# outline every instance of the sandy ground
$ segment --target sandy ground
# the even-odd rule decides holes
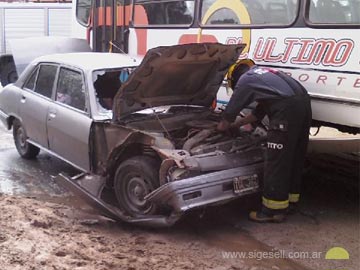
[[[0,224],[1,228],[0,235],[0,261],[1,269],[82,269],[189,269],[241,269],[229,263],[225,264],[218,255],[217,251],[195,241],[191,242],[178,240],[173,242],[165,236],[156,233],[142,231],[126,226],[120,226],[100,216],[93,214],[86,214],[71,207],[62,204],[45,202],[23,197],[0,196],[1,219]]]

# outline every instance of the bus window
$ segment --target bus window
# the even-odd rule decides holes
[[[194,14],[194,0],[174,0],[165,1],[147,0],[148,1],[140,0],[134,0],[134,4],[142,6],[145,11],[148,21],[148,25],[152,26],[163,25],[161,26],[168,25],[172,26],[181,25],[189,25],[193,22]],[[135,26],[143,26],[143,18],[135,14],[142,9],[136,8],[135,7],[133,21]]]
[[[299,4],[298,0],[234,0],[231,6],[219,6],[217,0],[202,0],[202,7],[201,11],[202,17],[202,25],[227,25],[231,24],[236,25],[263,25],[267,24],[272,25],[290,25],[295,21]]]
[[[310,0],[309,11],[309,21],[314,24],[360,24],[360,0]]]
[[[227,25],[225,24],[232,25],[239,25],[240,23],[240,21],[238,17],[235,12],[229,9],[225,8],[217,10],[215,13],[213,13],[208,22],[208,24],[217,25]]]
[[[91,4],[92,1],[90,0],[78,0],[76,3],[76,17],[79,23],[85,26],[86,26],[89,24],[89,20]]]

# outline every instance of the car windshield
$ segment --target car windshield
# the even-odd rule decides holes
[[[112,118],[112,113],[113,101],[116,94],[119,90],[121,86],[128,78],[135,68],[136,67],[127,67],[125,68],[121,68],[105,69],[97,70],[93,71],[92,78],[93,84],[95,91],[95,95],[97,107],[97,111],[102,115],[106,115],[110,118]]]

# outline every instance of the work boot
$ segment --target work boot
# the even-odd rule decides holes
[[[299,212],[299,210],[298,203],[291,203],[290,201],[289,206],[286,210],[286,215],[293,215]]]
[[[283,222],[285,219],[285,213],[284,215],[285,210],[273,210],[262,207],[263,208],[259,211],[254,211],[250,212],[249,216],[249,220],[256,222],[262,223],[266,223],[270,222],[279,223]]]

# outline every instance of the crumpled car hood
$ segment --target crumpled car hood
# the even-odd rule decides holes
[[[159,47],[149,50],[139,67],[132,73],[128,79],[121,87],[114,99],[113,114],[113,120],[118,121],[125,116],[131,113],[151,107],[177,104],[206,106],[210,107],[216,96],[218,90],[230,65],[236,61],[246,44],[228,45],[213,43],[201,43]]]

